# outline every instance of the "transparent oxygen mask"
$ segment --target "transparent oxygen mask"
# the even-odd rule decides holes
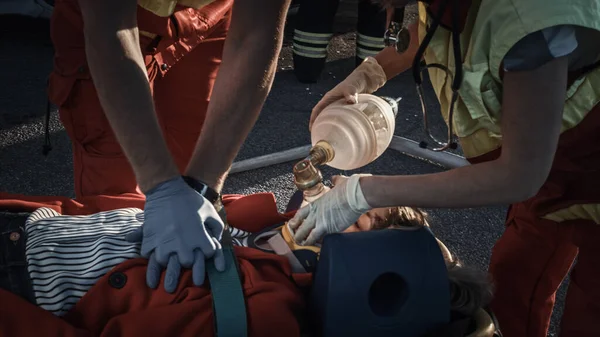
[[[325,146],[331,153],[331,157],[326,164],[332,167],[342,170],[353,170],[366,165],[378,158],[388,147],[394,134],[395,126],[395,117],[397,113],[397,104],[395,100],[388,98],[383,98],[368,94],[360,94],[358,98],[358,104],[347,104],[344,99],[333,103],[324,109],[314,122],[311,131],[312,146]]]

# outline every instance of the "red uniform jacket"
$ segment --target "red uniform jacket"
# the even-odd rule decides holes
[[[205,337],[214,336],[211,293],[208,285],[197,287],[193,285],[191,272],[187,270],[182,273],[179,286],[173,294],[166,293],[160,285],[155,291],[146,286],[146,259],[134,259],[120,264],[103,277],[64,317],[58,317],[4,290],[0,290],[0,336],[14,337],[23,336],[67,337],[82,336],[128,336],[156,336]],[[309,285],[310,279],[308,274],[292,274],[289,264],[284,258],[249,248],[236,247],[246,302],[249,336],[300,336],[298,318],[303,314],[304,300],[299,286]],[[66,198],[14,196],[0,193],[0,208],[16,211],[31,211],[40,207],[50,207],[63,214],[86,214],[123,207],[143,207],[144,200],[133,196],[87,198],[77,201]],[[230,225],[252,232],[280,222],[289,217],[277,213],[274,196],[268,193],[245,196],[234,195],[224,197]],[[125,284],[115,283],[113,274],[126,279]]]

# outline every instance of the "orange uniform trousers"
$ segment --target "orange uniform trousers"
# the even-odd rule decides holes
[[[597,105],[578,126],[562,134],[549,178],[536,196],[527,201],[511,205],[507,217],[505,231],[493,248],[490,264],[490,271],[495,284],[495,296],[491,307],[498,319],[504,337],[546,337],[558,287],[571,270],[569,284],[560,329],[560,337],[585,337],[600,336],[600,224],[584,219],[555,222],[542,218],[548,214],[575,204],[600,204],[600,105]],[[498,151],[475,159],[473,162],[489,160],[498,155]]]
[[[198,10],[179,7],[171,17],[159,17],[138,7],[138,24],[140,31],[140,47],[143,53],[159,122],[166,142],[180,170],[184,171],[191,156],[203,124],[212,89],[221,60],[224,42],[229,25],[232,0],[218,0]],[[58,0],[51,21],[51,35],[55,50],[54,67],[49,80],[49,98],[59,109],[60,118],[72,142],[74,177],[74,185],[77,198],[98,195],[116,195],[124,193],[139,193],[134,173],[115,137],[101,106],[86,61],[82,19],[77,0]]]

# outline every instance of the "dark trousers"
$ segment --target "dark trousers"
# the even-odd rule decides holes
[[[25,252],[26,235],[25,228],[25,222],[29,214],[25,213],[10,213],[0,211],[0,289],[6,290],[21,297],[34,304],[36,303],[32,286],[27,267]]]
[[[294,72],[299,81],[303,83],[313,83],[317,82],[325,65],[328,45],[334,34],[333,24],[340,0],[303,0],[299,8],[294,28],[293,49]],[[357,67],[367,56],[374,56],[384,48],[384,36],[386,29],[387,13],[385,9],[369,0],[358,0],[358,11],[356,29],[357,33],[355,62]]]

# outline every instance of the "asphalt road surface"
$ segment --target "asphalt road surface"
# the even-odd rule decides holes
[[[53,47],[50,40],[47,21],[0,16],[0,63],[4,69],[0,74],[0,191],[36,195],[54,195],[73,196],[72,158],[69,140],[57,117],[57,109],[52,109],[50,128],[53,149],[48,156],[42,156],[43,124],[46,106],[45,83],[52,66]],[[352,71],[354,63],[354,34],[346,33],[336,37],[330,48],[330,59],[318,83],[310,85],[298,83],[291,69],[291,52],[288,40],[281,55],[279,68],[272,91],[257,123],[239,154],[237,161],[309,144],[308,121],[311,109],[325,93]],[[466,263],[486,270],[492,246],[502,233],[506,206],[476,209],[450,210],[429,210],[433,229],[439,238]],[[274,193],[282,210],[295,189],[291,173],[293,162],[231,175],[227,181],[224,192],[244,194],[268,191]],[[402,98],[395,133],[419,141],[422,127],[420,107],[410,75],[406,74],[389,82],[378,94]],[[393,150],[389,150],[375,162],[357,171],[378,174],[417,174],[439,172],[442,168],[401,154]],[[562,290],[558,297],[558,308],[555,312],[550,336],[554,336],[564,295]],[[326,179],[337,173],[352,174],[327,168],[322,171]],[[432,121],[437,132],[444,131],[440,117]],[[435,112],[438,107],[431,101],[431,108]],[[430,90],[430,100],[435,100]]]

